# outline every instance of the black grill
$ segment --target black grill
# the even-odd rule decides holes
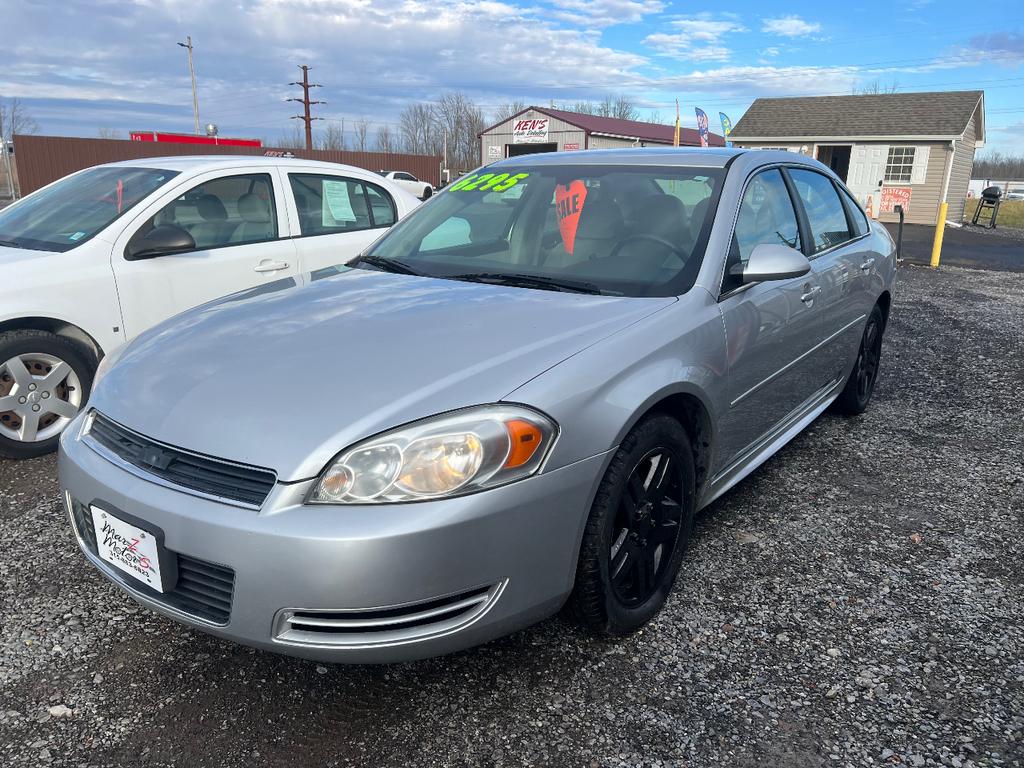
[[[88,432],[90,438],[125,461],[172,484],[220,498],[233,500],[257,507],[261,505],[276,483],[276,475],[272,470],[237,464],[188,452],[147,438],[116,423],[98,412],[94,412],[94,418]]]
[[[227,624],[230,614],[233,594],[234,574],[232,569],[178,553],[172,553],[176,560],[178,577],[174,589],[161,593],[109,566],[107,571],[121,583],[139,592],[154,601],[188,614],[220,625]],[[71,504],[73,522],[80,538],[94,557],[99,557],[95,533],[88,507],[73,498]]]

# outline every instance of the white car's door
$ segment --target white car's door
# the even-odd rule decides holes
[[[126,338],[131,338],[149,327],[187,309],[231,293],[297,274],[299,270],[280,179],[274,169],[256,166],[202,173],[177,186],[140,213],[116,240],[112,254],[112,264],[124,320]],[[158,225],[174,227],[187,231],[196,244],[194,250],[133,260],[131,247]]]
[[[367,179],[348,174],[324,172],[323,168],[293,169],[282,170],[292,199],[293,230],[297,235],[293,241],[298,252],[302,271],[310,271],[347,262],[358,255],[406,212],[404,202],[397,200],[382,186]]]

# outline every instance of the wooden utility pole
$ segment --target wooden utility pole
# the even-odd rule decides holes
[[[320,120],[323,118],[311,117],[311,105],[324,104],[327,102],[321,101],[311,101],[309,92],[311,88],[323,87],[319,84],[310,84],[308,78],[308,74],[310,67],[306,65],[299,65],[303,72],[303,78],[301,82],[293,82],[289,84],[303,87],[303,98],[290,98],[286,101],[302,102],[304,106],[304,115],[298,115],[292,116],[292,119],[300,119],[304,121],[305,125],[306,150],[313,150],[312,133],[312,120]]]

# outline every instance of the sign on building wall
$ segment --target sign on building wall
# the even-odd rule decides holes
[[[501,157],[501,146],[496,146],[490,145],[487,149],[488,158],[495,159]]]
[[[578,142],[572,143],[564,143],[564,151],[570,151],[579,150],[580,146]]]
[[[904,213],[909,215],[912,192],[912,188],[908,186],[898,187],[882,186],[881,202],[879,208],[879,213],[895,213],[894,207],[898,205],[902,206]]]
[[[547,142],[548,138],[548,131],[549,119],[545,118],[540,118],[536,119],[520,119],[515,121],[513,128],[513,143],[540,143]]]

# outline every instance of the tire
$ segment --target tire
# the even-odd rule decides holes
[[[72,340],[41,330],[18,330],[0,333],[0,457],[20,459],[42,456],[55,450],[62,430],[86,403],[90,393],[96,364],[92,355]],[[56,378],[48,382],[45,375],[52,373]],[[35,424],[35,431],[29,431],[33,420]]]
[[[636,631],[658,614],[672,588],[691,534],[695,507],[695,472],[692,448],[687,434],[678,421],[666,415],[659,414],[646,417],[625,438],[612,460],[598,489],[582,539],[574,588],[567,605],[569,615],[580,624],[599,635],[609,637],[624,636]],[[664,499],[679,502],[675,505],[664,500],[641,513],[642,504],[633,503],[641,489],[641,500],[652,500],[657,494],[659,477],[678,485],[669,487]],[[643,579],[635,568],[649,550],[651,541],[662,541],[660,558],[655,548],[653,561],[647,559],[650,589],[643,589]],[[652,457],[659,454],[669,457],[667,469],[659,473]],[[675,516],[675,532],[669,531],[668,520]],[[631,531],[622,527],[630,521],[636,527]],[[649,526],[650,534],[642,533],[645,525]],[[640,489],[634,485],[637,478],[641,479]],[[634,509],[631,515],[626,511],[631,505]],[[671,545],[666,557],[665,544]],[[641,478],[648,474],[647,484]]]
[[[875,386],[880,365],[882,337],[884,330],[884,318],[881,308],[876,304],[868,318],[861,338],[856,361],[843,389],[834,404],[834,410],[841,414],[850,416],[864,413],[869,403]]]
[[[424,190],[421,200],[425,201],[431,197],[433,193],[432,187],[426,186]]]

